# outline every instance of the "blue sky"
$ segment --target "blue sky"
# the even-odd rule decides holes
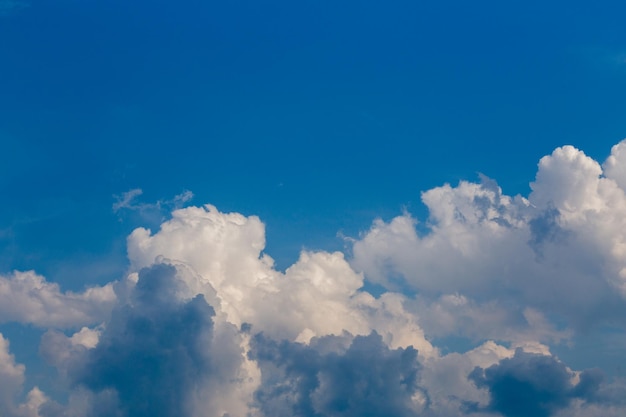
[[[154,243],[185,237],[156,233],[175,209],[213,204],[217,211],[194,215],[239,224],[225,213],[241,213],[248,221],[245,236],[263,248],[249,262],[267,253],[276,263],[257,274],[319,284],[310,263],[330,262],[336,280],[359,273],[377,298],[382,291],[402,298],[406,316],[425,334],[423,340],[404,337],[399,325],[369,316],[338,330],[321,324],[284,323],[258,306],[252,328],[250,349],[279,349],[271,359],[253,351],[263,375],[251,391],[270,396],[274,373],[287,380],[297,375],[280,369],[280,360],[296,360],[306,349],[320,349],[318,380],[334,360],[320,345],[346,345],[344,361],[352,364],[354,349],[368,346],[392,363],[410,344],[385,340],[386,328],[398,340],[412,340],[418,352],[441,349],[414,360],[420,379],[406,389],[430,399],[418,410],[407,411],[402,398],[388,407],[399,415],[460,415],[467,410],[513,416],[507,407],[499,408],[498,372],[513,372],[540,350],[555,369],[564,363],[576,372],[599,366],[609,377],[602,383],[621,387],[612,363],[624,356],[606,345],[626,347],[620,281],[622,235],[608,233],[620,229],[623,157],[615,147],[626,135],[626,29],[622,23],[626,8],[619,2],[434,2],[268,2],[0,0],[0,194],[0,278],[17,285],[16,271],[34,270],[66,305],[67,290],[80,295],[80,305],[48,322],[11,306],[0,311],[0,330],[27,375],[12,399],[0,398],[7,415],[24,415],[25,395],[37,384],[49,397],[36,412],[43,416],[97,413],[76,409],[68,397],[138,416],[145,411],[129,409],[124,401],[147,394],[125,389],[129,374],[89,381],[83,375],[100,355],[110,359],[106,344],[117,340],[109,330],[139,316],[158,322],[162,319],[144,311],[107,316],[141,295],[130,275],[165,277],[195,289],[218,314],[200,327],[210,334],[224,324],[238,325],[247,315],[216,304],[237,305],[225,285],[192,249],[178,250],[174,240],[134,251],[129,235],[140,226],[151,229]],[[462,377],[480,394],[464,399],[464,407],[436,399],[437,371],[426,366],[428,357],[453,366],[449,350],[459,350],[458,373],[472,364],[485,369],[485,377]],[[558,399],[545,415],[556,415],[579,401],[589,402],[581,413],[619,405],[601,403],[599,391],[587,393],[560,380]],[[294,383],[293,389],[319,402],[287,406],[279,397],[252,406],[255,412],[280,414],[285,406],[333,416],[322,388],[314,392]],[[83,328],[103,343],[89,347],[90,358],[76,352],[72,374],[53,348]],[[454,295],[473,310],[446,310],[446,317],[472,321],[471,332],[443,326],[441,312]],[[500,361],[480,362],[469,352],[490,340],[511,351],[496,350]],[[192,268],[216,291],[219,302],[190,284],[179,269]],[[468,226],[478,211],[491,221],[517,228],[512,234]],[[303,253],[343,253],[348,270],[323,257],[302,260]],[[167,273],[148,254],[183,263],[175,274]],[[578,313],[575,301],[547,303],[540,291],[571,300],[589,293]],[[245,246],[238,231],[215,248]],[[467,272],[469,286],[455,280],[447,263]],[[468,235],[486,252],[469,260]],[[467,222],[461,227],[445,214],[449,203]],[[177,408],[185,394],[171,397],[171,413],[197,413]],[[233,264],[249,265],[242,259],[214,258],[222,267]],[[210,403],[192,409],[222,410],[237,406]],[[488,311],[501,318],[499,325],[487,321]],[[321,306],[337,294],[321,292]],[[602,183],[584,188],[579,177]],[[258,216],[265,231],[259,233],[251,216]],[[86,296],[91,287],[101,288],[102,296]],[[171,311],[187,308],[189,294]],[[280,293],[289,294],[300,291],[287,285]],[[476,202],[484,200],[494,207],[488,211]],[[605,287],[587,279],[597,274]],[[503,264],[484,253],[497,253]],[[553,158],[538,168],[541,157]],[[518,193],[530,203],[513,200]]]

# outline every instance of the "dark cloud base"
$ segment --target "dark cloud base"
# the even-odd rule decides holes
[[[293,416],[304,417],[341,416],[349,417],[366,416],[372,417],[381,416],[408,417],[417,415],[421,405],[414,403],[413,396],[422,392],[417,384],[420,366],[417,360],[417,351],[412,348],[391,350],[384,344],[380,335],[374,332],[368,336],[329,336],[314,340],[308,345],[286,341],[276,342],[258,334],[253,340],[251,357],[259,362],[263,373],[263,385],[256,394],[257,404],[265,416]]]
[[[477,368],[468,376],[478,387],[488,389],[490,394],[490,401],[487,407],[480,407],[476,404],[468,404],[468,410],[478,411],[480,410],[497,412],[506,417],[550,417],[556,412],[567,407],[573,399],[579,398],[587,402],[594,402],[603,377],[599,370],[586,370],[581,373],[577,384],[571,383],[574,375],[563,363],[557,361],[554,357],[536,354],[526,353],[518,348],[513,358],[503,360],[487,369]]]

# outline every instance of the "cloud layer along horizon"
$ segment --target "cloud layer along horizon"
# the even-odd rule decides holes
[[[0,335],[0,415],[9,417],[184,416],[194,417],[381,416],[481,417],[622,416],[626,414],[626,382],[618,375],[607,375],[606,369],[575,369],[553,354],[555,347],[571,344],[573,351],[581,337],[608,328],[623,339],[626,327],[626,141],[615,146],[603,165],[568,145],[541,159],[529,196],[507,196],[491,178],[434,188],[421,194],[430,216],[420,221],[407,212],[387,221],[376,219],[369,230],[351,241],[348,252],[306,251],[282,273],[265,249],[265,226],[259,217],[223,212],[210,205],[175,209],[156,231],[138,227],[127,239],[129,272],[117,281],[79,293],[66,292],[31,270],[0,276],[0,323],[16,322],[44,329],[38,352],[56,371],[54,384],[66,394],[54,397],[28,382],[24,365],[16,362],[8,339]],[[138,193],[134,189],[117,208],[123,210]]]

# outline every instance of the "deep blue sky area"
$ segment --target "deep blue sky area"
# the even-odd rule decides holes
[[[68,289],[117,278],[125,268],[125,235],[143,222],[135,217],[113,213],[114,196],[138,187],[144,191],[140,201],[155,202],[191,189],[194,204],[213,203],[221,210],[260,215],[267,225],[268,251],[283,269],[294,261],[302,247],[325,249],[342,248],[337,231],[353,236],[368,228],[374,217],[391,218],[405,208],[425,219],[419,192],[447,182],[477,179],[478,171],[497,180],[506,194],[528,193],[540,157],[565,144],[572,144],[601,162],[625,135],[626,93],[626,6],[621,2],[514,2],[238,1],[54,1],[32,1],[25,8],[6,8],[0,19],[0,196],[0,271],[34,268],[54,281],[63,276]]]

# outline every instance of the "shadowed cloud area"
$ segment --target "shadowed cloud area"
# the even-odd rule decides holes
[[[585,370],[578,375],[579,382],[573,383],[574,373],[553,357],[523,352],[520,348],[512,358],[503,360],[499,363],[486,369],[478,367],[468,376],[479,388],[488,388],[490,395],[490,401],[485,410],[497,412],[506,417],[548,417],[553,415],[558,411],[567,407],[571,401],[578,398],[586,401],[595,401],[603,376],[599,370]],[[480,407],[475,405],[468,408],[478,411]]]
[[[263,415],[281,417],[319,417],[326,416],[349,417],[375,417],[379,416],[402,417],[418,416],[426,404],[426,398],[418,385],[418,373],[421,367],[417,360],[417,351],[411,347],[404,349],[389,349],[376,332],[366,336],[329,336],[314,340],[308,346],[300,343],[276,342],[258,334],[253,341],[253,358],[258,360],[263,373],[263,383],[255,396]]]
[[[100,397],[100,405],[89,410],[85,416],[101,417],[112,415],[140,417],[157,416],[192,416],[194,391],[208,385],[212,379],[239,364],[241,355],[234,329],[230,340],[226,339],[227,346],[222,346],[222,354],[217,357],[211,353],[215,347],[213,318],[216,313],[201,294],[189,299],[180,299],[178,294],[186,292],[185,283],[176,277],[176,267],[166,264],[158,264],[140,271],[138,281],[125,303],[115,309],[95,348],[81,352],[68,371],[74,385],[86,388]]]
[[[172,283],[167,280],[176,272],[172,266],[159,265],[141,272],[135,293],[134,305],[127,305],[115,311],[111,322],[97,347],[89,353],[84,367],[74,377],[76,382],[98,391],[113,387],[118,393],[121,407],[131,416],[184,415],[185,396],[190,388],[199,383],[204,375],[211,372],[211,362],[208,354],[210,337],[213,330],[212,319],[214,312],[201,295],[185,303],[179,303],[170,299]]]

